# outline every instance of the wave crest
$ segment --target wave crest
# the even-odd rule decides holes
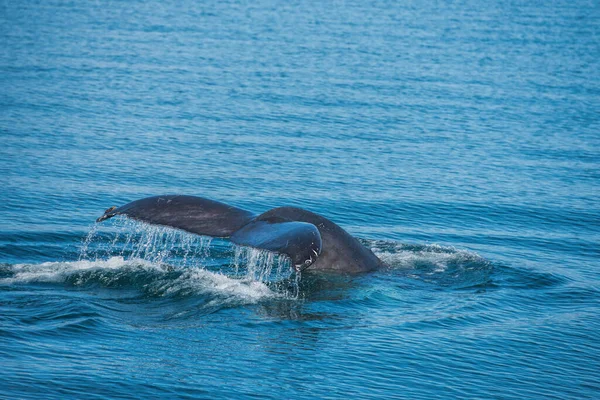
[[[244,303],[255,303],[267,298],[282,296],[273,291],[263,282],[245,278],[234,278],[198,267],[178,268],[164,264],[158,264],[142,259],[134,259],[126,260],[122,257],[117,256],[104,260],[84,260],[69,262],[49,262],[38,264],[18,264],[7,267],[3,274],[0,284],[39,283],[60,283],[77,287],[123,288],[141,291],[145,296],[156,297],[208,296],[213,301]]]
[[[492,263],[474,252],[436,244],[426,245],[414,245],[383,241],[373,241],[368,244],[374,253],[394,270],[405,272],[409,277],[430,283],[457,288],[463,288],[484,285],[491,282],[490,276],[493,270]]]

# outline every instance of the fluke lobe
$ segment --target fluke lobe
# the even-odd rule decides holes
[[[110,207],[96,222],[100,222],[117,215],[121,215],[150,224],[166,226],[205,236],[228,238],[235,244],[257,248],[284,254],[288,256],[297,270],[311,269],[310,270],[353,274],[377,270],[386,265],[361,243],[336,224],[322,216],[300,208],[290,207],[275,208],[257,216],[248,211],[205,198],[183,195],[167,195],[150,197],[134,201],[120,207]]]

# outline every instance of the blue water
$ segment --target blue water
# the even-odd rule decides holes
[[[128,398],[425,398],[579,399],[600,397],[600,12],[596,1],[321,2],[229,1],[0,1],[0,398]],[[284,258],[178,232],[116,220],[97,226],[93,222],[107,207],[168,192],[204,196],[259,213],[278,205],[300,206],[327,216],[355,235],[390,265],[384,271],[355,277],[293,274]]]

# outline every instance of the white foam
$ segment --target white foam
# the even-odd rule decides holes
[[[38,264],[16,264],[11,267],[12,276],[0,279],[0,284],[47,283],[68,283],[74,285],[82,285],[94,283],[109,287],[119,283],[125,275],[132,283],[138,275],[142,278],[139,289],[156,296],[204,295],[215,298],[210,301],[220,303],[232,301],[246,303],[254,303],[267,298],[282,296],[271,290],[265,283],[247,278],[240,279],[229,277],[220,273],[212,272],[199,267],[177,268],[173,275],[174,268],[163,264],[153,263],[143,259],[136,259],[126,260],[118,256],[103,260],[84,260],[69,262],[49,262]]]
[[[485,259],[473,252],[462,250],[447,246],[443,246],[435,244],[417,247],[398,244],[393,244],[385,243],[382,247],[375,245],[371,250],[382,260],[393,268],[404,269],[411,269],[422,264],[426,264],[433,267],[432,273],[438,273],[446,271],[451,264],[456,263],[466,263],[475,262],[486,263]]]
[[[222,274],[212,272],[199,268],[190,268],[174,280],[163,281],[156,285],[154,289],[159,293],[164,293],[164,295],[180,295],[209,294],[219,298],[211,301],[222,303],[223,298],[229,298],[235,300],[244,300],[244,302],[254,303],[266,298],[278,297],[278,294],[274,292],[262,282],[246,279],[240,279],[232,278]]]
[[[97,260],[93,261],[87,260],[83,260],[71,262],[47,262],[39,264],[17,264],[12,266],[13,276],[6,278],[0,280],[4,284],[17,283],[46,282],[52,283],[64,282],[66,278],[76,272],[97,269],[112,270],[121,269],[130,265],[143,265],[148,268],[158,268],[158,266],[153,265],[142,260],[135,260],[126,262],[122,257],[112,257],[107,260]]]

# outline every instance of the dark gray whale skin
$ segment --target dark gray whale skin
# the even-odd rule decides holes
[[[375,271],[385,265],[374,253],[334,222],[318,214],[300,208],[290,207],[279,207],[268,211],[258,216],[258,220],[274,217],[290,221],[306,222],[316,226],[320,234],[322,242],[322,249],[317,259],[309,268],[310,270],[353,274]]]
[[[376,255],[334,222],[318,214],[297,207],[283,207],[275,208],[257,216],[245,210],[212,200],[200,197],[180,195],[166,195],[149,197],[131,202],[120,207],[110,207],[96,222],[101,222],[118,214],[150,224],[167,226],[201,235],[228,238],[234,243],[280,253],[288,255],[297,270],[321,271],[331,273],[356,274],[374,271],[386,265],[375,256]]]

